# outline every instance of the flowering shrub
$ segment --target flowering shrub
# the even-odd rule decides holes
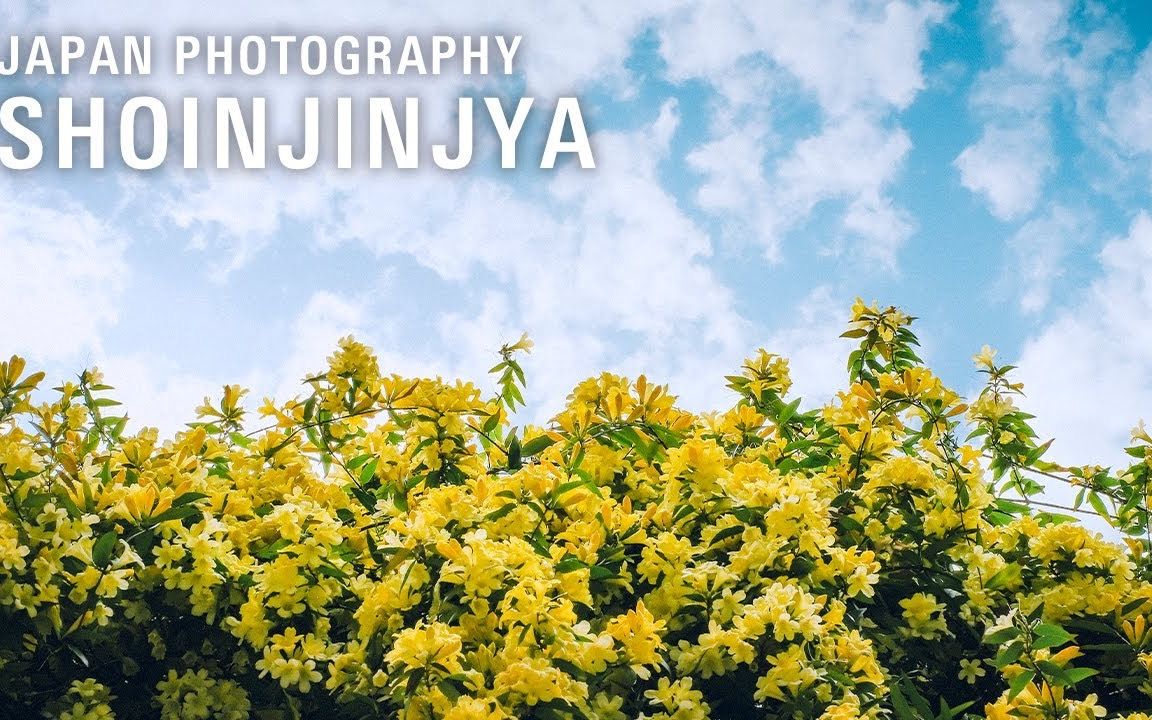
[[[1047,461],[1017,401],[1020,390],[988,349],[975,359],[988,384],[969,406],[920,363],[907,315],[857,303],[847,336],[860,341],[848,360],[849,385],[826,408],[806,409],[790,397],[787,361],[763,350],[727,379],[738,400],[727,412],[698,415],[680,409],[663,385],[605,374],[581,383],[548,427],[511,428],[509,416],[523,402],[522,341],[503,348],[491,397],[470,383],[385,375],[368,347],[346,339],[300,397],[281,405],[263,404],[266,427],[245,426],[244,391],[230,385],[186,430],[163,442],[149,428],[130,436],[96,371],[48,392],[18,357],[0,366],[0,716],[80,718],[602,718],[1072,718],[1145,718],[1152,701],[1152,567],[1148,559],[1152,438],[1136,431],[1130,468],[1066,467]],[[1070,511],[1101,513],[1127,538],[1126,545],[1107,542],[1067,516]],[[1076,485],[1075,507],[1059,509],[1036,496],[1045,480]]]

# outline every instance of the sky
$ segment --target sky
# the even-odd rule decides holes
[[[578,380],[605,369],[669,383],[684,405],[700,410],[732,404],[722,379],[760,346],[791,357],[797,394],[818,405],[844,384],[847,346],[839,337],[854,297],[900,306],[915,316],[926,359],[950,385],[969,395],[980,387],[970,357],[988,343],[1016,365],[1040,434],[1056,438],[1051,458],[1069,463],[1116,462],[1135,422],[1152,414],[1152,8],[1143,2],[1004,1],[648,2],[487,3],[346,1],[341,3],[225,2],[171,3],[0,0],[0,25],[8,34],[243,33],[515,33],[524,36],[512,78],[257,78],[185,77],[0,79],[2,96],[104,95],[110,104],[144,92],[164,98],[265,95],[285,133],[293,130],[295,104],[303,95],[420,96],[429,137],[451,138],[457,96],[534,96],[542,108],[564,95],[579,96],[598,166],[500,170],[495,137],[480,131],[475,162],[467,171],[288,171],[72,170],[0,171],[0,354],[21,353],[58,380],[94,364],[102,368],[136,424],[177,430],[202,398],[230,381],[287,400],[346,333],[374,345],[387,371],[469,377],[483,384],[498,347],[527,330],[537,345],[527,362],[531,420],[545,420]],[[540,146],[550,114],[532,115],[523,155]]]

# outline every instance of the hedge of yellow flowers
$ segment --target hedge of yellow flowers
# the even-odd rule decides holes
[[[483,719],[922,718],[1147,719],[1152,703],[1152,566],[1148,559],[1152,437],[1137,429],[1125,468],[1075,467],[1049,462],[1020,405],[1021,388],[987,348],[975,360],[987,387],[967,404],[920,363],[908,315],[857,302],[846,336],[860,341],[848,359],[846,388],[826,407],[812,409],[789,397],[789,364],[762,350],[728,380],[736,402],[727,412],[685,412],[663,385],[606,374],[580,383],[548,426],[513,429],[510,418],[523,403],[522,341],[504,347],[487,391],[467,382],[386,375],[368,347],[347,338],[297,398],[246,417],[241,388],[230,386],[198,410],[198,420],[167,440],[148,428],[132,434],[95,370],[50,390],[18,357],[0,364],[0,718],[328,718]],[[1086,511],[1106,518],[1126,542],[1108,542],[1073,519]],[[1075,503],[1060,509],[1038,494],[1054,481],[1074,485]]]

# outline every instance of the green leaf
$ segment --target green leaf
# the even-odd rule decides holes
[[[485,516],[485,521],[496,521],[506,516],[518,507],[518,504],[514,502],[509,502]]]
[[[1020,636],[1020,629],[1011,626],[1009,627],[1001,628],[989,633],[985,634],[983,641],[985,644],[996,645],[1000,645],[1016,638]]]
[[[1075,684],[1089,677],[1097,675],[1099,671],[1091,668],[1070,668],[1063,671],[1070,684]]]
[[[920,717],[912,709],[905,698],[898,685],[892,685],[890,692],[890,698],[892,706],[898,720],[920,720]]]
[[[373,455],[365,453],[354,457],[348,461],[347,460],[346,466],[350,471],[360,467],[365,463],[372,459]]]
[[[327,564],[322,564],[317,567],[317,572],[322,575],[336,579],[347,579],[347,574],[334,566]]]
[[[1002,669],[1007,666],[1016,662],[1021,657],[1024,648],[1023,643],[1019,641],[1015,641],[1006,646],[996,657],[994,663],[997,669]]]
[[[65,643],[65,645],[73,654],[84,667],[89,667],[90,663],[88,658],[81,650],[71,643]]]
[[[553,498],[558,498],[573,490],[583,487],[588,487],[590,484],[588,480],[582,479],[572,480],[561,484],[554,489],[551,494]]]
[[[446,679],[441,681],[437,686],[444,695],[453,703],[460,697],[461,693],[455,682]]]
[[[1110,518],[1111,514],[1098,494],[1094,491],[1088,493],[1088,501],[1092,508],[1101,516],[1105,518]]]
[[[586,568],[587,564],[578,558],[574,557],[568,557],[554,564],[554,571],[557,573],[565,573],[575,571],[581,569]]]
[[[1035,638],[1033,642],[1033,647],[1037,649],[1042,649],[1061,646],[1073,640],[1073,636],[1058,625],[1043,623],[1034,628]]]
[[[607,568],[600,565],[595,565],[590,568],[590,579],[595,581],[604,580],[611,578],[618,577],[617,573]]]
[[[930,718],[933,714],[929,704],[910,679],[904,677],[900,684],[906,696],[919,713],[922,718]]]
[[[111,562],[113,551],[119,538],[118,533],[114,530],[109,530],[99,537],[94,544],[92,551],[93,565],[100,569],[106,568]]]
[[[494,413],[489,415],[481,427],[481,430],[485,433],[492,433],[498,427],[500,420],[499,414]]]
[[[373,513],[376,509],[377,498],[367,491],[357,486],[352,486],[347,489],[353,494],[366,510]]]
[[[746,528],[744,524],[739,524],[725,528],[714,535],[711,540],[711,545],[713,546],[717,545],[730,538],[738,536],[742,534]]]
[[[148,522],[155,524],[175,520],[180,520],[200,514],[202,512],[200,508],[194,505],[186,505],[178,507],[172,507],[161,513],[150,518]]]
[[[800,405],[801,399],[797,398],[796,400],[782,408],[776,419],[777,423],[782,425],[788,422],[794,415]]]
[[[1014,678],[1009,685],[1009,700],[1013,699],[1023,690],[1026,685],[1034,679],[1035,675],[1035,671],[1026,669]]]
[[[1048,660],[1040,660],[1035,664],[1050,685],[1065,686],[1072,684],[1062,667]]]
[[[511,470],[519,470],[522,466],[522,448],[517,437],[514,434],[510,439],[508,445],[508,468]]]
[[[997,589],[1018,583],[1021,578],[1021,567],[1015,563],[1009,563],[985,582],[985,587],[989,589]]]
[[[363,465],[359,472],[359,482],[361,485],[365,484],[374,477],[378,466],[378,458],[372,458]]]
[[[242,448],[246,448],[252,443],[252,439],[240,432],[232,432],[229,436],[234,444]]]
[[[271,560],[275,558],[283,548],[287,547],[291,542],[285,538],[281,538],[272,543],[255,550],[252,554],[261,559],[267,560]]]
[[[196,502],[201,499],[208,497],[208,494],[197,492],[186,492],[177,497],[172,503],[172,507],[178,507],[190,504]]]

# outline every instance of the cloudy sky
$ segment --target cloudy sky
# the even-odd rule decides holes
[[[478,131],[477,158],[466,172],[420,171],[155,171],[0,171],[0,352],[26,354],[58,379],[93,363],[104,369],[136,421],[174,430],[203,396],[228,381],[287,398],[347,332],[374,344],[388,369],[483,378],[498,346],[527,329],[538,345],[528,364],[533,411],[542,418],[581,377],[605,368],[669,382],[687,405],[701,409],[729,403],[721,377],[760,345],[792,357],[799,394],[820,402],[842,381],[846,347],[836,339],[854,296],[897,304],[916,315],[927,358],[952,385],[968,393],[978,386],[969,358],[987,342],[1020,364],[1040,430],[1057,436],[1055,459],[1111,461],[1138,419],[1152,414],[1152,14],[1144,3],[838,1],[781,3],[705,1],[514,3],[345,2],[304,7],[281,2],[173,3],[0,0],[0,25],[9,33],[149,33],[161,40],[179,33],[515,33],[524,35],[514,78],[209,78],[200,76],[51,81],[0,78],[4,95],[125,97],[148,92],[164,98],[262,95],[287,133],[300,96],[377,95],[422,97],[429,137],[451,138],[455,97],[532,95],[546,108],[558,95],[580,96],[598,168],[500,171],[492,131]],[[524,148],[538,147],[550,115],[533,115]]]

